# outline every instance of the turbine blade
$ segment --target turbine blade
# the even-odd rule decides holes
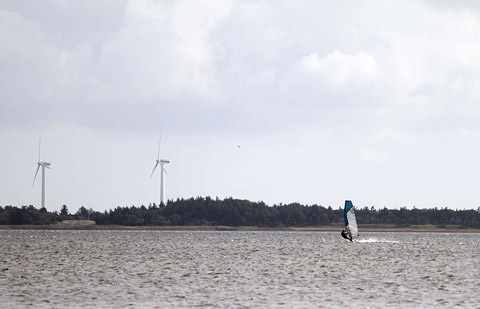
[[[159,146],[158,150],[157,159],[160,159],[160,154],[161,140],[163,131],[162,130],[160,135],[159,142]]]
[[[165,168],[163,168],[163,170],[165,173],[165,174],[169,175],[168,174]]]
[[[159,161],[157,161],[151,174],[150,179],[151,179],[153,175],[155,170],[159,163],[157,162]]]
[[[36,178],[37,175],[40,167],[40,163],[39,165],[38,163],[37,168],[34,178],[32,185],[33,186],[35,182]]]

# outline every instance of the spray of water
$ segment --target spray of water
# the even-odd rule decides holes
[[[399,241],[394,240],[390,240],[374,238],[370,238],[366,239],[360,239],[355,242],[362,243],[399,243]]]

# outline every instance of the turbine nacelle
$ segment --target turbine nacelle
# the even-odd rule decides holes
[[[51,169],[50,168],[50,164],[49,162],[45,162],[41,161],[42,162],[37,162],[37,167],[33,182],[32,187],[35,183],[35,181],[39,170],[41,166],[44,167]],[[44,186],[43,182],[42,184],[42,188]],[[42,170],[42,174],[43,172],[45,170]]]

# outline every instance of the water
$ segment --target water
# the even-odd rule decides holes
[[[235,308],[445,308],[451,307],[476,308],[480,307],[480,234],[396,233],[363,233],[361,242],[351,243],[342,239],[339,233],[321,232],[225,232],[109,231],[0,231],[0,302],[2,308],[89,308],[93,307],[108,308],[128,307],[139,308],[190,308],[194,307]]]

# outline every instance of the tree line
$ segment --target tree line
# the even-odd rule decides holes
[[[60,212],[49,212],[45,208],[37,209],[31,205],[19,207],[13,206],[0,207],[0,225],[9,225],[32,224],[39,225],[51,224],[65,220],[82,220],[89,219],[100,225],[151,226],[217,225],[233,226],[283,227],[302,226],[318,226],[343,225],[343,208],[324,207],[319,205],[302,205],[298,203],[282,204],[269,206],[264,203],[231,198],[222,199],[206,197],[196,198],[171,200],[165,205],[131,206],[117,207],[108,211],[101,212],[86,208],[82,206],[76,213],[71,214],[66,205],[62,206]],[[452,210],[447,208],[411,209],[404,207],[397,209],[390,209],[386,208],[376,209],[372,207],[356,208],[357,221],[361,224],[384,224],[402,226],[431,224],[437,226],[456,225],[466,228],[480,228],[480,207],[476,210]]]

